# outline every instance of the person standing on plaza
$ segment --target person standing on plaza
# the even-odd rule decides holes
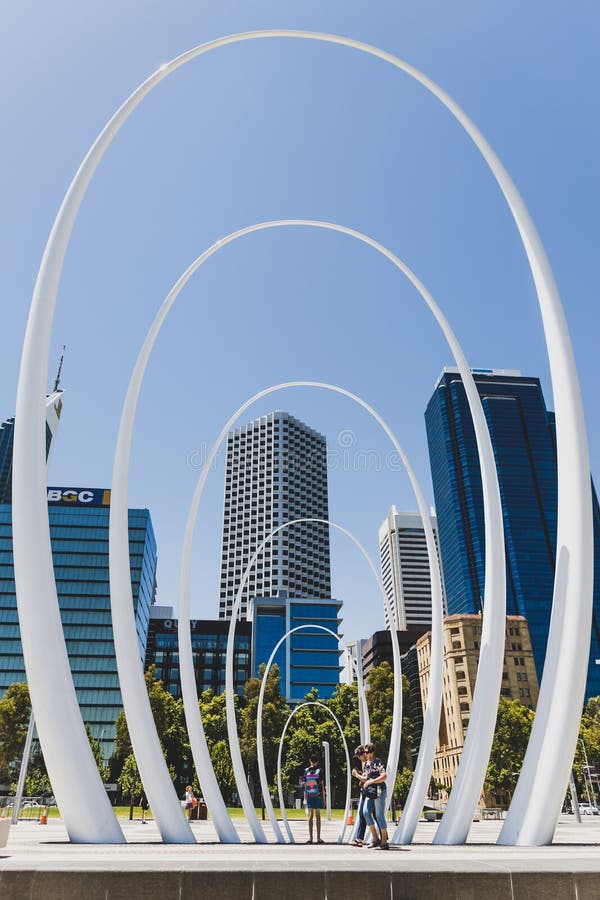
[[[313,819],[316,818],[316,827],[317,843],[325,843],[321,838],[321,812],[326,794],[326,788],[322,770],[319,764],[319,758],[315,755],[309,756],[309,766],[306,768],[304,776],[304,804],[308,811],[308,821],[309,839],[306,843],[313,843]]]
[[[140,797],[139,804],[141,811],[141,820],[142,824],[147,824],[147,812],[149,808],[149,803],[145,792],[142,792]]]
[[[367,755],[367,760],[364,770],[367,779],[363,782],[363,789],[366,799],[364,810],[365,819],[371,831],[373,842],[369,848],[385,850],[389,849],[387,826],[385,815],[387,794],[386,782],[387,774],[384,764],[375,754],[375,745],[367,744],[364,749]],[[379,829],[379,835],[375,823],[376,822]]]
[[[360,745],[355,749],[354,754],[359,761],[360,771],[357,767],[352,769],[352,774],[359,782],[359,800],[357,812],[358,824],[354,836],[350,843],[351,846],[362,847],[366,830],[367,824],[364,813],[364,807],[366,800],[363,790],[363,785],[367,778],[363,771],[367,761],[367,755],[364,746]]]
[[[197,805],[197,801],[192,788],[190,785],[186,786],[185,803],[185,807],[188,812],[188,819],[191,820],[196,817],[194,815],[194,810]]]

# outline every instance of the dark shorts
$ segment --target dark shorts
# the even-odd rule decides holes
[[[323,801],[322,797],[312,797],[308,796],[307,799],[307,809],[319,809],[319,810],[323,808]]]

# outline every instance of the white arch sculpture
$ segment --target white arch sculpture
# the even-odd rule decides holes
[[[62,629],[53,569],[45,486],[45,422],[43,409],[54,308],[64,258],[77,213],[93,174],[118,131],[139,103],[162,80],[189,61],[215,49],[248,40],[275,38],[306,39],[345,46],[378,58],[405,72],[433,94],[457,120],[478,148],[504,194],[520,234],[535,283],[547,345],[555,407],[558,466],[558,514],[557,557],[552,617],[537,713],[522,770],[499,842],[510,844],[542,844],[551,842],[568,780],[577,736],[586,676],[586,654],[580,652],[582,635],[586,643],[591,628],[593,559],[590,471],[583,407],[574,355],[561,300],[544,247],[519,192],[486,139],[455,101],[424,74],[392,54],[362,42],[336,35],[278,29],[227,36],[194,48],[162,66],[131,94],[96,139],[69,187],[51,230],[36,280],[24,342],[17,392],[13,476],[13,536],[15,577],[23,653],[36,722],[49,774],[70,838],[74,841],[120,842],[122,838],[89,748],[73,685]],[[436,837],[452,844],[465,838],[465,814],[459,823],[453,814],[453,826],[442,824]],[[447,813],[460,805],[456,790]],[[61,696],[60,716],[56,715],[53,700]],[[94,818],[86,814],[90,806],[97,810]],[[86,810],[79,800],[87,796]]]
[[[285,807],[281,776],[281,761],[283,744],[288,727],[293,717],[303,708],[309,706],[317,706],[325,710],[334,720],[340,733],[346,757],[347,771],[347,781],[346,800],[342,827],[336,843],[343,843],[350,809],[351,797],[351,762],[346,739],[341,724],[333,712],[324,703],[317,701],[305,701],[297,706],[291,713],[285,724],[280,738],[277,763],[277,774],[278,792],[281,814],[290,844],[296,842],[291,831]],[[331,787],[329,784],[326,787],[329,792]]]
[[[341,643],[339,635],[327,627],[317,624],[306,623],[295,627],[287,631],[277,643],[273,649],[266,664],[261,681],[261,686],[257,708],[257,753],[263,801],[268,813],[270,821],[279,843],[285,842],[277,821],[270,794],[264,759],[264,752],[262,732],[262,720],[265,689],[268,677],[278,650],[287,638],[299,631],[311,629],[327,633]]]
[[[504,633],[505,598],[504,591],[505,568],[502,516],[493,453],[485,418],[471,372],[461,347],[443,313],[420,280],[397,256],[370,237],[341,225],[310,220],[282,220],[249,226],[220,240],[198,257],[176,282],[160,308],[143,344],[132,375],[123,410],[114,464],[112,505],[121,512],[112,519],[118,526],[110,536],[128,551],[126,521],[127,499],[127,477],[135,411],[144,373],[152,348],[168,312],[192,274],[212,255],[239,237],[272,227],[293,226],[317,227],[345,234],[367,244],[390,260],[414,285],[433,313],[447,340],[462,376],[475,430],[481,469],[486,527],[486,551],[485,606],[480,658],[482,675],[472,704],[471,729],[479,738],[466,738],[461,768],[470,772],[471,779],[459,810],[465,840],[482,786],[496,718],[489,698],[499,695],[503,664],[503,645],[493,639],[493,634]],[[419,757],[397,841],[410,842],[418,821],[429,783],[435,751],[440,713],[443,654],[441,584],[437,552],[423,495],[410,473],[407,459],[390,429],[368,404],[358,401],[375,418],[388,434],[408,471],[424,525],[432,583],[432,654],[429,690]],[[256,400],[281,387],[277,386],[254,396],[231,417],[211,450],[199,479],[186,526],[180,571],[179,626],[181,684],[193,755],[199,770],[208,754],[201,721],[198,717],[190,635],[185,623],[189,617],[189,599],[192,546],[197,510],[211,465],[222,442],[239,415]],[[225,835],[232,827],[213,772],[205,772],[205,780],[213,784],[208,800],[222,840],[236,840]],[[257,841],[265,840],[243,774],[241,754],[233,760],[239,791]],[[120,608],[127,609],[125,595],[131,591],[128,558],[120,560],[118,593],[122,598]],[[144,689],[140,684],[137,694],[131,696],[132,715],[139,716],[147,706],[147,728],[151,728],[151,716]],[[133,635],[134,617],[129,613],[130,641]],[[229,714],[231,723],[230,742],[232,738],[234,717],[233,706]],[[139,752],[145,752],[148,743],[144,741]],[[474,778],[472,757],[476,760]],[[340,391],[355,400],[354,395]]]
[[[394,622],[393,613],[381,577],[377,571],[370,555],[362,543],[347,529],[332,520],[312,517],[296,519],[278,526],[269,533],[257,548],[244,571],[236,597],[235,608],[240,609],[242,596],[252,570],[260,555],[276,534],[291,526],[306,523],[320,523],[336,528],[352,540],[362,554],[374,576],[383,600],[384,610],[389,622]],[[325,626],[299,626],[290,631],[277,643],[270,656],[262,677],[257,708],[256,736],[257,740],[257,756],[261,788],[265,804],[274,833],[280,843],[284,842],[271,801],[265,763],[262,730],[262,715],[267,677],[278,649],[286,638],[296,631],[311,627],[327,632],[339,642],[339,636]],[[390,778],[395,780],[400,747],[403,697],[401,664],[398,641],[394,629],[390,630],[394,632],[392,642],[397,646],[397,665],[394,669],[394,698],[393,713],[394,719],[400,722],[400,728],[395,731],[390,746],[387,766]],[[367,709],[364,686],[361,682],[358,689],[358,703]],[[236,622],[237,616],[232,616],[232,621]]]
[[[427,546],[432,586],[432,596],[436,598],[439,606],[439,645],[441,649],[442,611],[441,578],[429,512],[423,494],[405,453],[388,425],[370,405],[356,395],[338,386],[318,382],[298,381],[273,386],[256,394],[240,407],[225,425],[207,457],[200,475],[187,518],[180,570],[179,629],[190,616],[190,584],[193,538],[199,505],[212,464],[223,441],[239,416],[258,399],[285,388],[302,386],[322,388],[347,397],[360,405],[376,420],[391,440],[406,469],[422,516]],[[248,822],[257,842],[264,844],[266,837],[256,814],[246,779],[239,742],[235,713],[233,683],[233,663],[235,627],[241,604],[241,592],[238,593],[232,606],[226,658],[226,694],[229,747],[239,796]],[[400,681],[399,697],[394,699],[400,714],[393,719],[388,765],[396,771],[400,747],[402,690]],[[193,674],[193,661],[190,648],[184,642],[180,646],[180,671],[185,667]],[[392,628],[391,633],[394,668],[401,673],[400,651],[396,632]],[[185,713],[194,717],[199,716],[198,701],[184,696]],[[440,662],[439,679],[436,683],[441,705],[442,676]],[[432,702],[435,702],[435,691],[432,687]],[[182,678],[182,694],[184,689],[184,683]],[[192,743],[192,753],[196,752]]]

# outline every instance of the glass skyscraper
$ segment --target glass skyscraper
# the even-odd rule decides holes
[[[274,659],[279,667],[281,675],[281,689],[289,703],[299,703],[312,688],[317,688],[320,699],[330,699],[338,684],[341,670],[339,640],[324,631],[308,627],[291,635],[283,642]],[[258,597],[251,599],[248,616],[252,623],[252,674],[257,676],[261,664],[267,662],[276,644],[287,632],[300,625],[321,625],[339,635],[341,601],[309,598],[299,600],[283,597],[270,598]]]
[[[116,664],[111,620],[108,549],[110,491],[101,489],[61,488],[50,487],[47,492],[54,568],[61,616],[72,673],[83,719],[90,726],[93,736],[101,741],[106,757],[112,753],[115,733],[114,722],[122,707]],[[0,504],[0,697],[11,683],[26,680],[18,626],[12,551],[11,504]],[[129,545],[133,594],[140,658],[144,661],[150,609],[155,597],[156,545],[149,510],[132,508],[129,512]]]
[[[225,664],[229,622],[224,620],[191,620],[190,624],[196,688],[199,696],[209,688],[216,695],[225,691]],[[163,682],[164,688],[177,698],[181,698],[181,687],[179,669],[178,621],[173,616],[173,608],[166,606],[153,606],[151,611],[146,652],[145,669],[155,664],[155,677]],[[246,621],[237,622],[234,646],[234,691],[239,695],[243,694],[245,683],[250,678],[251,644],[252,625]]]
[[[528,623],[538,678],[542,675],[551,612],[555,562],[557,519],[557,466],[554,416],[546,407],[539,379],[504,370],[472,370],[489,427],[497,467],[503,512],[507,567],[507,614],[524,616]],[[428,405],[425,415],[448,613],[480,613],[483,599],[485,554],[482,486],[474,430],[461,377],[455,369],[444,369]],[[600,509],[594,492],[595,571],[594,586],[594,611],[586,698],[600,694],[600,606]]]

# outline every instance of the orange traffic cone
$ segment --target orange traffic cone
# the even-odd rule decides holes
[[[47,813],[48,809],[47,806],[44,806],[39,820],[39,824],[42,825],[47,825]]]
[[[2,806],[2,811],[0,815],[0,819],[5,819],[6,817],[7,808],[5,805],[3,808]]]
[[[354,824],[353,815],[352,809],[350,809],[346,824],[349,826],[351,826]]]

